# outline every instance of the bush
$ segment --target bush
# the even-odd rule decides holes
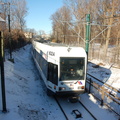
[[[8,31],[5,31],[4,34],[4,45],[5,49],[10,49],[10,46],[12,51],[21,47],[22,47],[28,43],[28,41],[25,37],[24,32],[22,32],[19,30],[12,30],[11,32],[11,36]]]

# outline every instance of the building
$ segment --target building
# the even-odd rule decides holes
[[[47,40],[48,39],[50,38],[50,34],[42,34],[41,37]]]
[[[6,28],[6,23],[4,19],[0,17],[0,31],[4,31]]]
[[[29,39],[33,38],[33,33],[31,32],[25,32],[24,34],[26,38],[31,38]]]

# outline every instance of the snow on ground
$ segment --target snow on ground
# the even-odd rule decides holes
[[[120,69],[116,68],[113,68],[111,63],[111,65],[105,65],[101,63],[100,63],[96,60],[92,60],[94,61],[90,61],[94,64],[89,63],[88,68],[88,73],[89,73],[102,81],[105,82],[113,87],[114,87],[119,90],[120,88]],[[94,66],[95,63],[95,65],[97,64],[100,66],[97,68],[92,67]],[[99,65],[100,64],[102,65]]]
[[[28,45],[13,53],[13,56],[15,63],[13,63],[7,60],[7,58],[6,57],[5,66],[5,71],[6,91],[6,100],[8,113],[4,113],[0,112],[0,120],[65,120],[65,118],[63,114],[55,101],[53,97],[48,97],[46,93],[46,89],[44,84],[42,80],[39,76],[38,72],[35,67],[30,52],[31,45]],[[98,120],[103,120],[103,118],[106,118],[110,120],[115,120],[118,118],[113,114],[112,114],[105,108],[100,106],[96,100],[89,95],[85,94],[81,96],[81,101],[83,101],[91,110],[92,111],[96,111],[97,117],[100,119]],[[114,72],[113,70],[111,73],[111,68],[109,72],[109,70],[107,71],[109,78],[111,77]],[[0,88],[0,110],[2,110],[1,90]],[[96,73],[90,66],[89,69],[93,74]],[[104,117],[99,117],[104,114]],[[118,79],[120,80],[119,77],[118,75]],[[115,82],[111,83],[113,84],[114,83],[115,85]],[[102,72],[100,72],[103,76]],[[98,111],[99,114],[97,114]],[[116,75],[116,70],[115,73]]]
[[[6,98],[7,108],[9,112],[5,114],[1,113],[0,114],[0,120],[65,120],[65,119],[57,104],[53,98],[47,96],[46,93],[44,86],[45,87],[38,74],[38,72],[34,66],[33,62],[31,58],[30,51],[30,47],[28,44],[27,46],[23,48],[19,51],[14,52],[13,55],[13,56],[15,63],[11,63],[11,62],[6,60],[5,65],[5,70],[6,90]],[[2,105],[0,105],[0,110],[2,109]],[[0,98],[0,102],[1,104],[1,100]]]

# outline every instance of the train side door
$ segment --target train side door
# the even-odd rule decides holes
[[[58,85],[58,65],[54,64],[49,62],[48,65],[48,81],[49,81],[54,84],[57,85]]]

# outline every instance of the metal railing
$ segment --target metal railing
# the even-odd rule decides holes
[[[119,116],[120,116],[120,97],[117,95],[120,94],[120,90],[117,89],[111,86],[106,83],[104,83],[104,82],[89,74],[86,74],[90,77],[88,78],[87,76],[87,81],[86,88],[87,92],[92,94],[96,99],[100,101],[100,105],[102,106],[104,105],[106,106],[114,112]]]

